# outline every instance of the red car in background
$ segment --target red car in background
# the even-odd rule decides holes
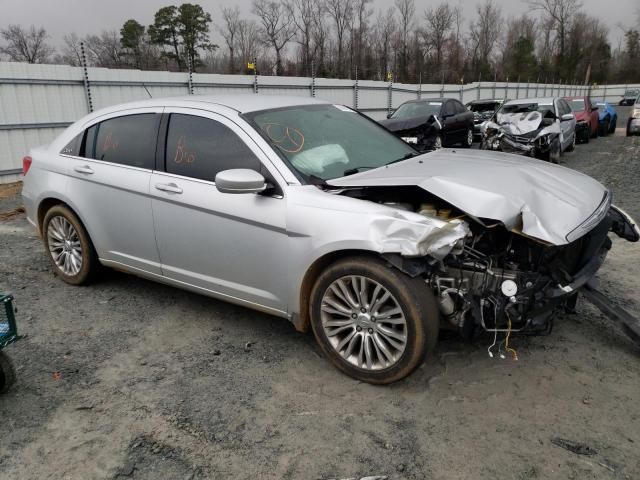
[[[596,138],[598,135],[599,122],[598,107],[593,103],[589,97],[565,97],[565,99],[569,104],[576,118],[576,139],[581,142],[586,143],[590,142],[590,138]]]

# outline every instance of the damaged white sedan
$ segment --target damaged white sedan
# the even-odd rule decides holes
[[[301,331],[311,328],[323,352],[342,371],[367,383],[390,383],[408,376],[435,346],[440,328],[445,325],[468,337],[478,331],[491,332],[495,339],[515,333],[535,334],[548,332],[559,309],[573,307],[578,290],[587,288],[610,247],[609,232],[637,242],[639,231],[628,215],[611,205],[611,196],[605,187],[587,176],[565,168],[500,153],[443,150],[422,155],[370,119],[346,107],[298,97],[240,95],[151,100],[104,109],[79,120],[47,147],[34,149],[24,160],[24,201],[29,219],[40,233],[57,276],[70,284],[83,284],[95,278],[100,266],[110,267],[287,318]],[[588,289],[601,309],[622,322],[632,336],[640,333],[634,318],[613,308],[596,290]]]
[[[500,151],[534,157],[558,164],[561,156],[565,151],[569,152],[576,148],[576,118],[565,98],[545,98],[519,99],[506,102],[494,115],[490,120],[481,125],[482,142],[481,149]]]

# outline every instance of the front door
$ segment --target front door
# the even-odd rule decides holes
[[[173,109],[169,116],[164,159],[165,171],[155,171],[151,180],[151,190],[155,227],[163,274],[170,279],[214,293],[221,297],[261,306],[275,313],[286,312],[286,283],[287,266],[285,261],[288,239],[286,228],[286,204],[281,191],[277,194],[231,194],[219,192],[214,185],[215,176],[219,171],[236,168],[253,168],[268,177],[272,174],[264,166],[268,160],[246,133],[235,124],[223,116],[212,113],[187,109]]]

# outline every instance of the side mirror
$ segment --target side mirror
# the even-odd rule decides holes
[[[388,113],[386,116],[387,119],[390,119],[391,118],[393,114],[392,113]]]
[[[575,119],[575,118],[574,114],[564,114],[563,116],[562,114],[561,121],[563,122],[567,121],[571,121]]]
[[[259,173],[253,170],[247,169],[229,169],[217,173],[215,177],[215,184],[217,189],[222,193],[230,193],[234,194],[245,193],[259,193],[265,190],[267,187],[264,177]]]

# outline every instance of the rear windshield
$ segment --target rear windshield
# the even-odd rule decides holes
[[[495,111],[502,104],[499,102],[488,102],[486,103],[477,103],[469,104],[468,108],[472,112],[482,112]]]
[[[580,99],[573,99],[575,100],[571,100],[568,102],[572,110],[572,112],[580,112],[585,110],[585,104],[584,100]]]

